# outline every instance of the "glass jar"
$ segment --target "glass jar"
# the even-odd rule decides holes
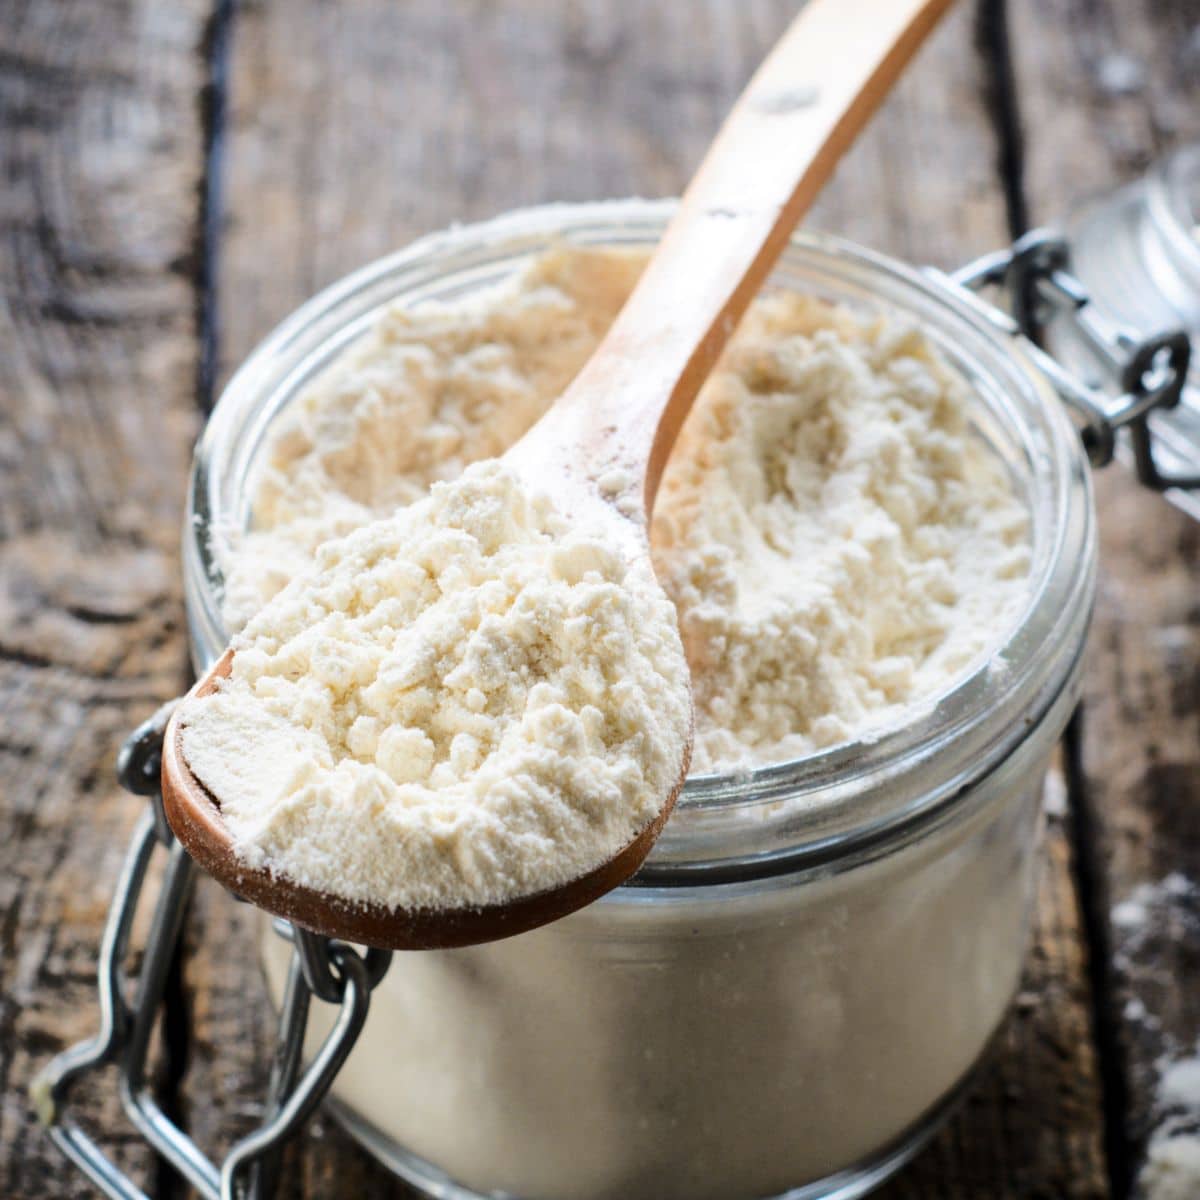
[[[544,929],[483,947],[399,955],[375,994],[365,1030],[334,1085],[334,1111],[376,1156],[434,1197],[520,1196],[524,1200],[727,1200],[861,1195],[914,1153],[946,1112],[1000,1025],[1017,984],[1029,934],[1041,825],[1041,787],[1051,751],[1074,705],[1094,586],[1096,543],[1089,477],[1080,442],[1043,377],[981,313],[936,279],[832,237],[798,235],[771,283],[916,321],[974,389],[973,428],[1002,458],[1031,513],[1032,565],[1026,606],[993,655],[904,725],[818,754],[739,775],[693,777],[652,856],[636,878],[589,908]],[[457,298],[504,278],[553,241],[647,246],[662,235],[670,205],[633,201],[534,209],[427,238],[328,289],[279,326],[230,381],[198,449],[183,554],[194,663],[203,670],[228,641],[219,616],[220,572],[208,545],[213,529],[251,522],[250,474],[272,420],[391,302]],[[280,998],[289,951],[264,917],[261,953],[275,1000]]]

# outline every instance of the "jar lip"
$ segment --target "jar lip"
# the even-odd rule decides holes
[[[776,273],[781,283],[794,279],[836,297],[885,305],[918,321],[961,370],[969,362],[989,419],[1013,441],[1012,463],[1028,471],[1035,558],[1025,608],[992,653],[909,721],[798,759],[740,771],[689,778],[680,804],[640,877],[650,882],[683,871],[758,869],[808,853],[825,861],[902,824],[984,773],[1062,688],[1083,640],[1094,579],[1095,541],[1089,477],[1080,441],[1040,373],[973,308],[962,303],[938,277],[831,235],[803,232],[795,235]],[[210,544],[213,532],[248,518],[247,475],[271,420],[293,394],[363,329],[382,306],[406,296],[413,302],[442,288],[483,283],[558,240],[597,244],[651,244],[664,228],[675,202],[631,199],[533,207],[428,235],[332,284],[285,318],[252,352],[227,384],[196,450],[183,539],[185,587],[194,658],[203,667],[228,641],[219,614],[220,571]]]

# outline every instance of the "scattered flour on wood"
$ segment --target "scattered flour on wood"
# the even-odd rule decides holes
[[[1200,1195],[1200,1053],[1180,1054],[1180,1047],[1167,1037],[1166,1052],[1156,1064],[1158,1074],[1153,1107],[1155,1124],[1147,1143],[1144,1163],[1136,1183],[1139,1200],[1196,1200]],[[1155,882],[1143,882],[1111,908],[1110,916],[1116,941],[1114,960],[1120,970],[1133,972],[1136,964],[1155,961],[1161,953],[1157,941],[1200,933],[1200,886],[1178,870]],[[1140,996],[1130,996],[1122,1010],[1126,1020],[1141,1027],[1147,1036],[1161,1037],[1162,1021]]]
[[[1145,1163],[1137,1181],[1141,1200],[1196,1200],[1200,1195],[1200,1056],[1169,1060],[1162,1064],[1156,1096],[1156,1108],[1162,1116],[1148,1143]]]

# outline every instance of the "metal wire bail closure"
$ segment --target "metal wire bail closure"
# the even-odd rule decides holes
[[[985,255],[948,276],[932,270],[927,273],[975,305],[976,310],[1009,336],[1016,338],[1081,422],[1080,431],[1093,466],[1105,466],[1113,457],[1118,430],[1128,429],[1138,481],[1155,490],[1200,488],[1200,473],[1171,474],[1160,470],[1154,451],[1154,435],[1147,420],[1152,411],[1173,409],[1180,402],[1188,372],[1192,347],[1185,329],[1169,329],[1143,339],[1111,323],[1092,303],[1087,289],[1070,270],[1070,247],[1066,240],[1053,230],[1036,229],[1022,237],[1008,250]],[[1122,388],[1122,394],[1112,397],[1077,378],[1024,334],[1036,332],[1054,318],[1066,321]],[[988,288],[1000,289],[1013,316],[979,300],[976,294]]]
[[[387,972],[392,953],[373,949],[360,953],[355,947],[277,923],[294,944],[288,982],[279,1015],[274,1056],[260,1125],[231,1148],[218,1167],[162,1109],[147,1080],[147,1060],[153,1029],[166,1003],[166,984],[173,960],[182,952],[181,935],[197,868],[172,834],[164,816],[158,781],[163,733],[175,702],[163,706],[127,739],[118,757],[118,776],[123,788],[151,800],[131,839],[101,941],[97,974],[99,1033],[59,1054],[34,1078],[29,1095],[38,1118],[64,1154],[111,1200],[150,1200],[146,1193],[103,1152],[91,1136],[69,1115],[70,1090],[84,1074],[116,1065],[121,1106],[138,1133],[206,1200],[261,1200],[274,1194],[282,1145],[304,1124],[323,1099],[357,1039],[367,1016],[371,992]],[[155,851],[165,850],[167,861],[137,979],[125,972],[133,924]],[[303,1051],[312,996],[341,1007],[335,1022],[307,1066],[303,1066]]]

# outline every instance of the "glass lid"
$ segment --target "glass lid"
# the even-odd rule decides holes
[[[1180,327],[1188,334],[1192,347],[1191,364],[1181,403],[1173,410],[1151,413],[1156,457],[1163,472],[1171,474],[1200,474],[1200,142],[1179,148],[1137,180],[1100,199],[1085,203],[1069,213],[1063,225],[1072,249],[1072,269],[1088,290],[1094,306],[1112,323],[1114,340],[1139,339]],[[1054,350],[1070,367],[1098,386],[1113,386],[1105,366],[1085,344],[1071,337],[1063,322],[1050,330]],[[1200,520],[1200,492],[1176,490],[1167,493],[1169,499]]]

